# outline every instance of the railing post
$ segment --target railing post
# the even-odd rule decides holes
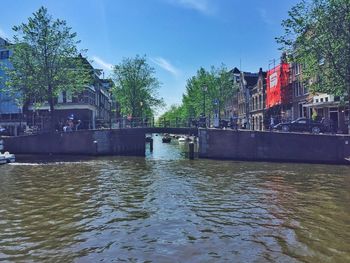
[[[192,160],[194,159],[194,144],[195,143],[191,142],[189,144],[189,159]]]
[[[150,152],[153,152],[153,138],[151,138],[150,141]]]

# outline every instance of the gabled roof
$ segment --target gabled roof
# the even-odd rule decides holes
[[[259,75],[258,74],[258,73],[242,72],[242,76],[244,77],[246,87],[248,88],[252,87],[257,83]]]
[[[10,44],[8,40],[4,38],[0,37],[0,48],[8,48],[6,47],[10,45]]]
[[[231,70],[230,71],[231,73],[236,74],[240,74],[240,70],[236,67]]]

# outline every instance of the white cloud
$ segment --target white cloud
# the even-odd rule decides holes
[[[97,56],[93,56],[93,58],[92,58],[95,63],[99,66],[103,68],[102,69],[109,71],[113,70],[113,65],[107,62],[106,62],[102,59]]]
[[[163,69],[167,71],[173,75],[175,76],[179,76],[180,75],[180,71],[168,61],[165,59],[161,57],[156,57],[158,58],[150,58],[151,61]]]
[[[203,14],[210,15],[212,14],[214,9],[212,7],[209,2],[209,0],[167,0],[171,3],[176,5],[181,6],[185,8],[194,10],[199,12]]]
[[[267,13],[267,10],[263,8],[259,8],[258,11],[260,15],[260,17],[264,23],[268,25],[272,25],[273,23],[271,19],[269,17]]]

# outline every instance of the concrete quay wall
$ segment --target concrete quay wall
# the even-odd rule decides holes
[[[268,132],[223,130],[213,129],[199,129],[199,157],[203,158],[240,160],[257,161],[275,161],[292,162],[323,163],[350,164],[346,158],[350,158],[350,136],[346,135],[319,135],[296,133]]]
[[[13,137],[4,137],[4,150],[17,154],[65,154],[88,155],[124,155],[145,156],[145,136],[144,132],[131,129],[118,129],[116,130],[95,130],[55,133],[50,133]]]

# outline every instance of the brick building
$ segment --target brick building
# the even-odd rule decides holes
[[[238,112],[239,126],[242,128],[251,129],[250,109],[251,109],[250,103],[252,102],[251,99],[251,94],[252,90],[256,84],[258,79],[258,73],[245,72],[241,72],[240,75],[240,82],[238,94],[237,93],[238,99]]]
[[[257,130],[261,131],[265,130],[265,124],[264,126],[265,118],[265,110],[266,88],[266,72],[263,72],[261,67],[258,74],[258,79],[256,85],[252,88],[251,92],[250,103],[250,111],[251,129],[253,130]]]

